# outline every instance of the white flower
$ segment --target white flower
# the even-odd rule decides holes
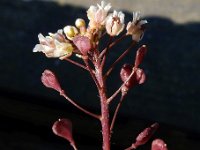
[[[97,4],[97,6],[92,6],[94,5],[90,6],[90,7],[87,11],[87,15],[89,20],[90,20],[89,24],[90,28],[94,29],[97,28],[101,28],[104,24],[105,26],[105,20],[107,16],[109,9],[110,11],[111,5],[110,3],[107,4],[103,1],[101,1],[101,5]]]
[[[63,59],[67,57],[71,56],[73,49],[72,45],[67,41],[62,33],[62,30],[58,30],[57,33],[53,34],[54,33],[49,33],[49,36],[44,37],[41,33],[38,36],[40,44],[38,44],[34,47],[33,52],[43,52],[46,56],[51,58],[51,57]]]
[[[120,12],[122,11],[118,12],[114,10],[114,12],[108,15],[108,17],[106,19],[106,30],[108,34],[112,36],[116,36],[120,34],[123,31],[124,27],[124,17],[125,17],[124,13]]]
[[[132,39],[135,41],[139,42],[142,38],[144,33],[144,30],[142,29],[142,25],[147,24],[147,20],[140,20],[140,12],[133,12],[133,18],[132,22],[128,22],[126,29],[127,31],[127,35],[132,35]]]

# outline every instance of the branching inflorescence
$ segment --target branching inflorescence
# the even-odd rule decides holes
[[[96,6],[91,5],[87,12],[87,16],[89,20],[89,24],[87,26],[84,19],[78,18],[75,22],[75,26],[68,25],[62,29],[59,30],[55,33],[49,33],[49,35],[44,37],[42,34],[38,34],[39,42],[34,48],[32,52],[43,52],[48,58],[58,58],[64,61],[67,61],[83,69],[90,74],[97,88],[100,98],[101,112],[100,114],[96,114],[79,105],[76,101],[70,98],[61,87],[54,73],[48,69],[44,71],[41,78],[42,82],[46,87],[51,88],[59,92],[61,96],[62,96],[78,109],[100,121],[102,129],[102,137],[103,141],[102,150],[110,150],[110,145],[111,135],[119,109],[125,97],[130,89],[137,85],[142,84],[145,82],[146,77],[143,69],[139,68],[147,51],[146,45],[143,45],[137,50],[135,60],[133,64],[124,64],[121,69],[120,74],[122,85],[110,96],[107,95],[107,89],[106,80],[116,66],[143,37],[147,21],[140,18],[140,12],[133,12],[133,20],[129,22],[126,26],[124,22],[125,15],[122,11],[118,12],[114,10],[113,13],[109,13],[112,4],[106,4],[103,0],[101,3]],[[55,122],[52,128],[55,134],[64,138],[69,141],[73,148],[78,150],[72,135],[72,124],[70,120],[66,119],[60,119]],[[112,47],[120,42],[128,36],[132,36],[132,40],[129,46],[110,66],[107,71],[104,67],[108,54]],[[136,142],[131,145],[127,150],[135,149],[139,146],[145,144],[150,138],[158,127],[158,123],[155,123],[140,133],[136,139]],[[167,150],[166,144],[160,139],[157,139],[152,142],[152,150]],[[115,97],[121,93],[121,97],[112,118],[109,116],[110,112],[109,108]],[[99,41],[107,34],[109,38],[108,42],[104,49],[100,50],[99,47]],[[82,63],[76,61],[72,59],[73,55],[81,59]],[[112,38],[117,36],[121,36],[118,38]],[[124,32],[124,34],[120,33]]]

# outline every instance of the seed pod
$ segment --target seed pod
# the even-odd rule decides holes
[[[122,81],[125,82],[128,78],[130,75],[132,71],[132,67],[133,69],[132,65],[128,64],[124,64],[122,68],[121,67],[120,76]],[[129,80],[125,85],[126,88],[129,89],[133,87],[133,75],[132,78],[129,79]]]
[[[146,45],[142,45],[137,51],[136,53],[135,64],[136,69],[141,63],[142,62],[147,51],[147,49]]]
[[[138,84],[143,84],[145,82],[146,76],[143,70],[139,68],[133,68],[132,65],[128,64],[124,64],[122,68],[121,67],[120,76],[122,81],[126,83],[122,89],[123,91],[127,91],[134,86]],[[130,79],[126,82],[127,78],[128,79],[132,72],[133,70],[134,72],[134,73]]]
[[[155,123],[153,124],[149,127],[144,129],[136,138],[135,144],[134,142],[131,147],[135,149],[139,146],[140,146],[148,142],[148,141],[153,135],[157,129],[158,129],[159,125],[158,123]]]
[[[160,139],[155,139],[152,143],[152,145],[151,150],[168,150],[166,143],[162,140]]]
[[[73,42],[83,55],[87,55],[88,51],[90,50],[92,46],[91,45],[90,39],[88,37],[84,36],[77,36],[73,38]]]
[[[58,81],[55,75],[52,71],[48,70],[46,70],[42,73],[41,80],[42,82],[46,87],[51,88],[59,92],[62,92],[62,90]]]
[[[75,142],[72,135],[72,124],[70,120],[66,119],[60,119],[54,123],[52,127],[53,132],[54,134],[63,138],[69,141],[71,145],[75,148],[76,146],[75,147]]]

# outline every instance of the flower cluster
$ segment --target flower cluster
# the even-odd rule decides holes
[[[101,0],[101,4],[97,4],[97,6],[90,6],[87,12],[87,16],[89,20],[89,24],[87,26],[84,19],[78,18],[75,22],[75,26],[71,25],[66,26],[62,29],[57,31],[57,33],[49,33],[49,35],[44,37],[41,33],[38,36],[40,43],[35,46],[32,52],[42,52],[48,57],[63,59],[70,57],[74,53],[79,55],[85,55],[97,45],[98,41],[101,36],[103,32],[105,32],[112,37],[113,36],[117,36],[124,30],[126,26],[126,35],[131,35],[133,40],[134,41],[139,42],[143,36],[144,30],[143,25],[147,23],[146,19],[141,21],[139,12],[133,12],[133,20],[129,22],[125,25],[124,18],[125,20],[125,15],[122,11],[118,12],[115,10],[111,13],[109,13],[111,7],[111,3],[105,4],[107,3]],[[79,49],[81,47],[76,44],[73,39],[77,36],[82,37],[78,39],[84,39],[91,42],[88,49],[83,52]],[[80,41],[74,40],[80,43]]]
[[[58,58],[62,60],[65,60],[87,71],[93,80],[98,90],[101,110],[101,113],[97,114],[88,110],[80,105],[73,99],[68,96],[54,73],[47,69],[42,73],[41,82],[48,88],[54,89],[56,91],[75,107],[86,114],[100,121],[102,130],[102,146],[103,150],[110,150],[111,146],[111,138],[113,129],[119,109],[128,92],[134,87],[144,83],[146,79],[145,71],[139,67],[142,62],[147,51],[146,45],[140,46],[136,53],[134,64],[127,63],[122,66],[119,74],[122,82],[120,87],[114,91],[112,95],[108,98],[107,86],[106,81],[112,71],[116,66],[130,51],[142,39],[147,21],[140,18],[140,12],[133,12],[133,20],[125,24],[125,14],[121,11],[114,10],[111,14],[111,4],[103,1],[99,4],[90,6],[87,11],[87,15],[89,22],[87,25],[85,20],[81,18],[76,19],[73,25],[67,25],[62,29],[58,30],[55,34],[50,32],[48,36],[38,35],[39,43],[34,47],[33,52],[43,52],[48,58]],[[69,141],[74,150],[78,149],[72,135],[72,122],[68,119],[61,118],[54,123],[52,129],[55,134]],[[124,38],[130,36],[132,37],[131,43],[113,63],[105,68],[105,63],[108,56],[108,52],[117,44],[123,40]],[[158,127],[157,122],[141,132],[136,138],[134,143],[128,148],[125,150],[132,150],[146,143],[152,136]],[[152,142],[152,146],[151,150],[168,150],[165,142],[160,139],[157,139]],[[121,95],[117,105],[114,110],[114,114],[110,117],[110,112],[111,102],[115,100],[120,93]],[[99,42],[103,39],[106,34],[109,36],[107,45],[102,49],[99,48]],[[72,54],[82,59],[80,61],[73,60]],[[121,36],[118,38],[112,38],[116,36]],[[124,34],[120,33],[124,32]]]

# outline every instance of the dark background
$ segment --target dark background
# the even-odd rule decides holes
[[[47,2],[31,1],[29,2],[0,0],[0,65],[0,119],[0,149],[5,150],[38,150],[70,149],[66,141],[53,135],[51,131],[51,127],[54,121],[63,117],[72,119],[74,130],[74,136],[81,150],[97,149],[101,149],[101,136],[99,123],[71,106],[68,102],[57,93],[50,89],[46,89],[42,84],[40,80],[41,73],[47,68],[53,70],[57,75],[61,82],[62,86],[67,92],[73,98],[80,104],[95,112],[99,112],[97,93],[92,81],[86,72],[71,64],[54,59],[48,59],[40,53],[35,54],[31,52],[33,48],[38,42],[37,36],[39,32],[45,35],[49,32],[55,32],[60,29],[69,24],[74,24],[75,17],[86,18],[85,8],[66,5],[62,6],[54,2]],[[199,89],[200,81],[199,77],[200,43],[200,23],[193,22],[178,24],[166,17],[150,16],[145,16],[149,23],[149,27],[140,45],[146,44],[149,50],[142,66],[147,75],[147,80],[145,84],[134,89],[129,95],[123,105],[120,116],[117,121],[117,125],[114,131],[112,143],[114,149],[123,149],[129,146],[139,132],[144,128],[156,121],[162,125],[155,135],[155,138],[161,138],[165,140],[170,150],[200,149],[199,139],[200,127],[200,115]],[[120,85],[119,72],[120,64],[114,71],[111,78],[109,78],[109,95]],[[129,46],[130,38],[114,48],[110,53],[110,57],[108,64],[112,62],[124,48]],[[126,62],[132,62],[135,54],[136,49],[133,49],[129,56],[124,59],[121,65]],[[126,22],[132,19],[131,13],[126,12]],[[150,142],[145,146],[139,149],[149,149]]]

